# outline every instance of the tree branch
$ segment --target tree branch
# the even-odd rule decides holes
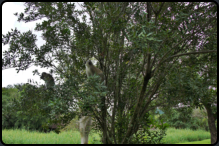
[[[195,54],[199,54],[210,53],[217,52],[217,50],[205,50],[203,51],[193,52],[185,53],[174,55],[169,57],[162,62],[164,62],[169,59],[172,58],[186,55]]]
[[[148,58],[146,70],[146,74],[144,76],[143,86],[142,86],[139,98],[138,98],[134,112],[129,123],[127,131],[124,138],[123,137],[122,143],[126,143],[127,139],[126,138],[131,136],[132,132],[133,129],[135,124],[139,122],[139,118],[140,110],[142,107],[144,96],[145,93],[148,85],[148,83],[151,77],[150,62],[151,58],[151,54],[149,52],[148,57]]]

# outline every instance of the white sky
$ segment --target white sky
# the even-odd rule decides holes
[[[40,36],[41,36],[41,32],[34,31],[34,29],[36,25],[36,23],[39,23],[43,21],[43,19],[41,20],[26,23],[17,21],[18,18],[15,15],[14,17],[14,13],[18,12],[18,15],[20,12],[24,12],[25,7],[23,2],[5,2],[2,6],[2,34],[4,34],[4,35],[9,31],[11,31],[11,29],[15,29],[15,27],[20,31],[22,32],[20,33],[30,30],[35,34],[37,35],[37,41],[36,43],[38,47],[42,46],[45,42]],[[51,69],[42,68],[34,66],[31,66],[31,67],[24,71],[19,71],[19,73],[13,68],[2,70],[2,87],[7,87],[7,85],[13,85],[19,83],[27,83],[28,79],[30,79],[38,82],[38,84],[44,84],[44,81],[39,79],[41,78],[37,75],[33,75],[32,71],[36,69],[38,69],[39,73],[45,72],[49,73],[49,70]],[[10,45],[3,45],[2,43],[2,53],[4,50],[8,50],[9,46]],[[81,9],[78,5],[76,2],[76,9]]]

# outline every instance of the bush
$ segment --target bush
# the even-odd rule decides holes
[[[199,130],[197,129],[204,130],[208,131],[209,129],[208,127],[207,114],[205,110],[195,109],[190,108],[192,107],[182,107],[184,108],[173,109],[168,112],[168,114],[164,113],[166,114],[161,115],[163,120],[167,122],[171,127],[175,127],[177,129],[183,129],[188,128],[194,130]]]
[[[14,127],[14,123],[15,123],[17,119],[16,114],[13,109],[14,108],[13,103],[14,102],[10,99],[11,98],[5,95],[2,95],[2,129],[7,129],[12,128]]]
[[[161,144],[161,140],[163,139],[166,134],[167,127],[169,127],[169,124],[163,122],[159,115],[149,115],[149,113],[145,115],[144,120],[145,123],[140,126],[140,130],[130,138],[131,140],[130,144],[131,143],[136,144]],[[151,125],[153,125],[153,130],[151,130]]]

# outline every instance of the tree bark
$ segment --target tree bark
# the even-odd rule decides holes
[[[102,98],[101,101],[102,99],[101,104],[103,104],[101,109],[102,113],[102,117],[103,123],[102,121],[103,127],[102,126],[103,130],[102,128],[103,131],[103,139],[102,140],[103,144],[107,144],[108,143],[107,138],[107,131],[106,116],[106,110],[105,101],[105,97],[100,97]]]
[[[207,111],[208,119],[208,123],[211,135],[211,144],[215,144],[217,140],[217,132],[215,124],[215,120],[216,120],[212,111],[211,106],[210,104],[206,104],[208,105],[204,105]]]
[[[83,116],[79,121],[79,126],[81,138],[81,144],[88,144],[88,139],[89,133],[91,129],[91,123],[92,125],[91,117],[89,116]]]

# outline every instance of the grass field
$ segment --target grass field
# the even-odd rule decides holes
[[[81,143],[80,138],[80,133],[76,131],[61,132],[60,134],[57,134],[53,132],[47,133],[31,132],[24,130],[3,130],[2,133],[2,141],[6,144],[79,144]],[[99,134],[91,133],[93,134],[89,136],[89,143],[91,144],[93,143],[100,144],[100,139],[98,135]]]
[[[207,140],[197,141],[191,142],[177,143],[175,144],[211,144],[211,139],[205,139]]]
[[[196,131],[189,129],[182,129],[168,128],[167,131],[166,135],[162,142],[166,144],[172,144],[186,142],[199,141],[203,140],[210,139],[210,132],[209,132],[202,130],[196,130]]]
[[[76,131],[66,131],[62,132],[59,134],[53,133],[55,132],[47,133],[31,132],[24,130],[2,130],[2,141],[6,144],[80,144],[80,133]],[[167,133],[165,137],[162,142],[166,144],[210,144],[210,132],[208,132],[200,130],[195,131],[188,129],[180,129],[168,128]],[[89,136],[89,144],[101,144],[99,135],[95,133],[91,133]]]

